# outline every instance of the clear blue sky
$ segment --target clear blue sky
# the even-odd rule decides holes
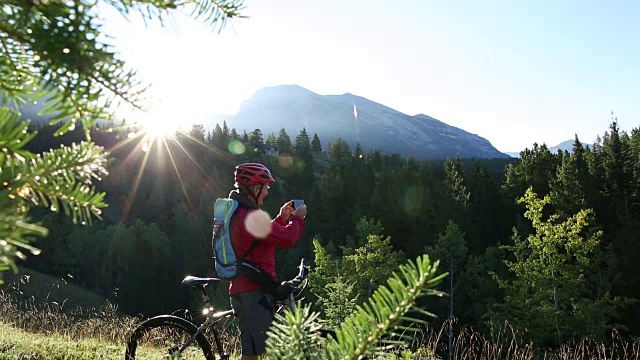
[[[297,84],[320,94],[354,93],[409,114],[424,113],[486,138],[501,151],[519,151],[537,142],[552,145],[571,138],[577,133],[581,140],[589,143],[607,130],[612,110],[623,130],[629,131],[640,123],[640,2],[636,1],[470,1],[284,0],[247,0],[244,13],[251,19],[231,21],[220,35],[209,32],[197,22],[180,17],[169,31],[154,25],[146,27],[139,20],[125,21],[109,12],[103,12],[107,20],[105,32],[114,36],[114,46],[145,80],[153,83],[152,91],[162,102],[162,113],[180,114],[187,107],[194,122],[214,112],[234,115],[241,103],[261,87],[283,84]]]

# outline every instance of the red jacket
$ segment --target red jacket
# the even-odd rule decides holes
[[[255,265],[275,280],[278,279],[276,272],[275,255],[275,248],[292,248],[301,237],[305,227],[304,219],[298,216],[292,216],[287,224],[279,216],[270,222],[270,230],[269,234],[262,238],[256,237],[249,232],[245,223],[247,217],[251,212],[260,211],[260,209],[243,206],[243,201],[239,199],[236,192],[232,197],[239,201],[240,205],[233,215],[230,224],[230,234],[235,249],[238,256],[242,257],[249,249],[254,241],[258,241],[260,243],[243,259]],[[261,289],[261,286],[251,279],[245,276],[239,276],[230,282],[229,289],[230,296],[245,292]]]

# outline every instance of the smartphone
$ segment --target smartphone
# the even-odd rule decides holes
[[[292,205],[294,209],[296,209],[304,205],[304,200],[299,199],[296,199],[292,200]]]

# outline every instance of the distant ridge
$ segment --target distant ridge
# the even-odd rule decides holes
[[[554,146],[548,147],[549,151],[552,153],[556,153],[560,150],[561,151],[567,151],[570,153],[574,152],[573,151],[573,145],[575,141],[574,139],[571,139],[564,141]],[[520,157],[520,152],[505,152],[505,154],[507,154],[513,157],[518,158]],[[589,144],[582,142],[581,142],[584,147],[586,147],[593,148],[593,144]]]
[[[215,125],[226,121],[228,126],[235,128],[239,132],[260,129],[264,136],[270,133],[277,135],[283,127],[292,139],[304,128],[311,137],[315,132],[322,142],[325,149],[329,142],[338,138],[346,140],[353,148],[358,142],[364,150],[377,149],[384,153],[394,153],[404,156],[413,156],[419,159],[443,159],[458,155],[463,158],[505,158],[509,156],[494,148],[489,141],[479,136],[453,126],[425,114],[408,115],[360,96],[349,93],[338,95],[320,95],[298,85],[282,85],[259,89],[251,98],[244,101],[236,115],[232,116],[213,115],[208,123],[204,124],[206,129],[213,129]]]

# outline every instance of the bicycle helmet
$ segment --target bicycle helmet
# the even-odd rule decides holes
[[[237,166],[234,174],[236,183],[236,186],[241,185],[245,187],[249,187],[256,184],[261,184],[263,185],[275,182],[275,180],[267,167],[261,164],[257,163],[245,163]]]

